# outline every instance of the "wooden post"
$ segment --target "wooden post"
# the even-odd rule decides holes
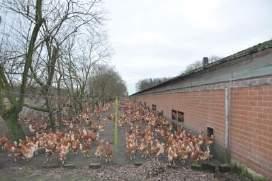
[[[119,112],[118,103],[118,97],[116,97],[115,102],[115,114],[114,129],[114,145],[115,153],[117,153],[118,149],[118,110]]]

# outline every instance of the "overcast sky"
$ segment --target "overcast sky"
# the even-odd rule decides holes
[[[181,73],[187,65],[201,59],[205,56],[216,55],[222,57],[227,56],[238,51],[272,38],[272,0],[104,0],[108,20],[106,24],[109,36],[109,40],[114,50],[114,52],[111,62],[121,74],[127,85],[130,94],[136,92],[135,85],[138,80],[145,78],[168,77],[175,76]]]

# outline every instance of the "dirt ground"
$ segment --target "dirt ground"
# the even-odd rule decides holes
[[[114,160],[110,163],[106,163],[94,157],[95,145],[93,145],[91,156],[87,158],[80,154],[77,155],[69,154],[67,159],[66,164],[72,164],[75,168],[66,168],[60,167],[56,158],[54,158],[47,163],[45,163],[45,158],[44,154],[40,154],[30,161],[25,161],[21,160],[15,163],[9,158],[8,158],[6,153],[0,153],[0,181],[31,181],[42,180],[40,181],[51,180],[83,181],[102,180],[130,181],[151,180],[168,180],[175,181],[173,180],[188,181],[245,181],[234,174],[229,173],[220,175],[212,173],[197,171],[193,171],[189,166],[181,165],[175,168],[169,168],[165,161],[157,162],[150,160],[142,160],[138,157],[136,162],[140,162],[142,165],[138,166],[134,165],[135,161],[131,161],[126,157],[125,146],[125,128],[119,128],[119,137],[118,152],[114,152]],[[107,119],[106,120],[108,114],[104,114],[101,120],[105,126],[105,130],[100,134],[100,138],[111,141],[113,140],[113,122]],[[88,168],[90,163],[101,163],[101,168],[96,169]]]
[[[124,181],[139,181],[148,180],[157,181],[161,180],[182,181],[231,181],[240,180],[237,176],[229,174],[223,175],[216,175],[212,173],[206,173],[198,171],[192,171],[191,169],[181,168],[174,168],[176,169],[165,167],[167,166],[163,164],[159,165],[150,161],[146,161],[142,166],[136,166],[132,164],[122,165],[124,166],[116,165],[105,165],[98,169],[90,169],[86,167],[79,168],[73,169],[66,168],[44,169],[39,168],[27,165],[28,166],[18,166],[6,168],[0,170],[0,181],[11,180],[20,180],[24,181],[35,180],[49,180],[86,181],[100,180],[107,181],[105,180]]]

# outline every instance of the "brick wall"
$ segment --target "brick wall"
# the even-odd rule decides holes
[[[250,168],[260,173],[272,178],[272,86],[258,86],[260,87],[244,88],[233,88],[231,95],[231,111],[230,134],[230,145],[232,156],[235,159],[246,165]]]
[[[231,96],[229,135],[229,142],[232,158],[238,161],[257,172],[269,177],[272,178],[272,95],[272,85],[268,86],[246,87],[242,88],[236,87],[231,89]],[[152,104],[156,104],[158,111],[163,110],[166,117],[170,119],[171,117],[171,110],[173,109],[184,112],[185,119],[184,123],[186,127],[195,131],[206,130],[207,126],[214,128],[216,143],[224,147],[224,138],[225,128],[224,130],[225,112],[224,106],[225,96],[224,89],[219,89],[217,90],[204,90],[170,93],[151,94],[143,95],[137,97],[137,101],[145,102],[151,107]]]
[[[164,110],[164,114],[167,118],[171,119],[171,110],[173,109],[184,112],[184,125],[188,128],[198,132],[202,130],[206,130],[208,126],[214,128],[216,141],[219,145],[224,145],[224,90],[208,90],[206,91],[183,92],[181,93],[166,93],[162,94],[148,95],[141,96],[137,99],[142,102],[145,102],[151,107],[152,104],[156,104],[158,111]]]

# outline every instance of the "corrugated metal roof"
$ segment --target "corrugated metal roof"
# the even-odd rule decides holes
[[[135,93],[129,96],[134,96],[160,87],[171,84],[177,80],[185,79],[186,78],[197,73],[199,73],[205,70],[205,71],[216,66],[223,64],[227,62],[235,60],[242,57],[256,53],[262,51],[266,49],[272,48],[272,40],[269,40],[246,49],[229,56],[226,57],[214,62],[210,63],[204,67],[201,67],[187,73],[182,74],[175,77],[159,84],[154,86]]]

